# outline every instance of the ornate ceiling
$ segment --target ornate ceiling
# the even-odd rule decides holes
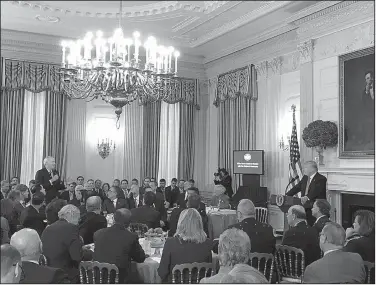
[[[144,40],[148,35],[154,35],[163,45],[172,45],[178,48],[184,54],[209,60],[213,60],[241,48],[240,43],[245,41],[255,44],[268,38],[276,36],[295,28],[293,22],[308,15],[342,1],[177,1],[123,1],[123,14],[122,25],[126,35],[131,35],[133,31],[138,30]],[[51,35],[56,37],[56,42],[63,38],[76,38],[81,37],[88,31],[102,30],[107,36],[112,35],[113,31],[118,26],[119,1],[1,1],[1,29]]]

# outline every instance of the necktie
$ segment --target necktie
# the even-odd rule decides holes
[[[311,180],[311,179],[312,178],[308,177],[307,183],[305,191],[305,196],[308,195],[308,191]]]

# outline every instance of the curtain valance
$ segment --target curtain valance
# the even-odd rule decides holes
[[[253,100],[257,100],[256,71],[254,65],[250,65],[238,69],[227,72],[218,76],[217,81],[217,85],[215,97],[213,104],[217,107],[223,102],[227,100],[236,100],[239,96]]]
[[[23,61],[1,58],[1,83],[2,81],[1,90],[4,91],[13,91],[23,89],[25,89],[34,93],[39,93],[45,91],[50,91],[54,93],[64,93],[61,84],[60,66],[52,64]]]
[[[198,111],[200,108],[198,101],[199,91],[199,79],[184,78],[180,78],[178,84],[173,84],[173,88],[170,93],[161,100],[169,104],[181,103],[191,105],[193,105]],[[150,101],[146,99],[148,98],[144,98],[140,101],[142,105],[146,105],[153,102]]]

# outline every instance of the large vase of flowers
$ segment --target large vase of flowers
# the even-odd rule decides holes
[[[338,127],[334,122],[328,121],[317,120],[310,123],[303,131],[302,137],[304,141],[306,146],[310,148],[315,148],[318,153],[319,157],[319,164],[323,166],[323,150],[329,147],[335,147],[338,143]]]

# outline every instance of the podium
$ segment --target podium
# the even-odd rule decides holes
[[[296,197],[288,196],[280,194],[276,195],[277,194],[273,194],[270,196],[269,203],[272,205],[277,205],[284,214],[284,230],[287,230],[289,227],[287,221],[287,217],[286,213],[287,213],[289,208],[294,205],[302,205],[301,202],[300,198]]]

